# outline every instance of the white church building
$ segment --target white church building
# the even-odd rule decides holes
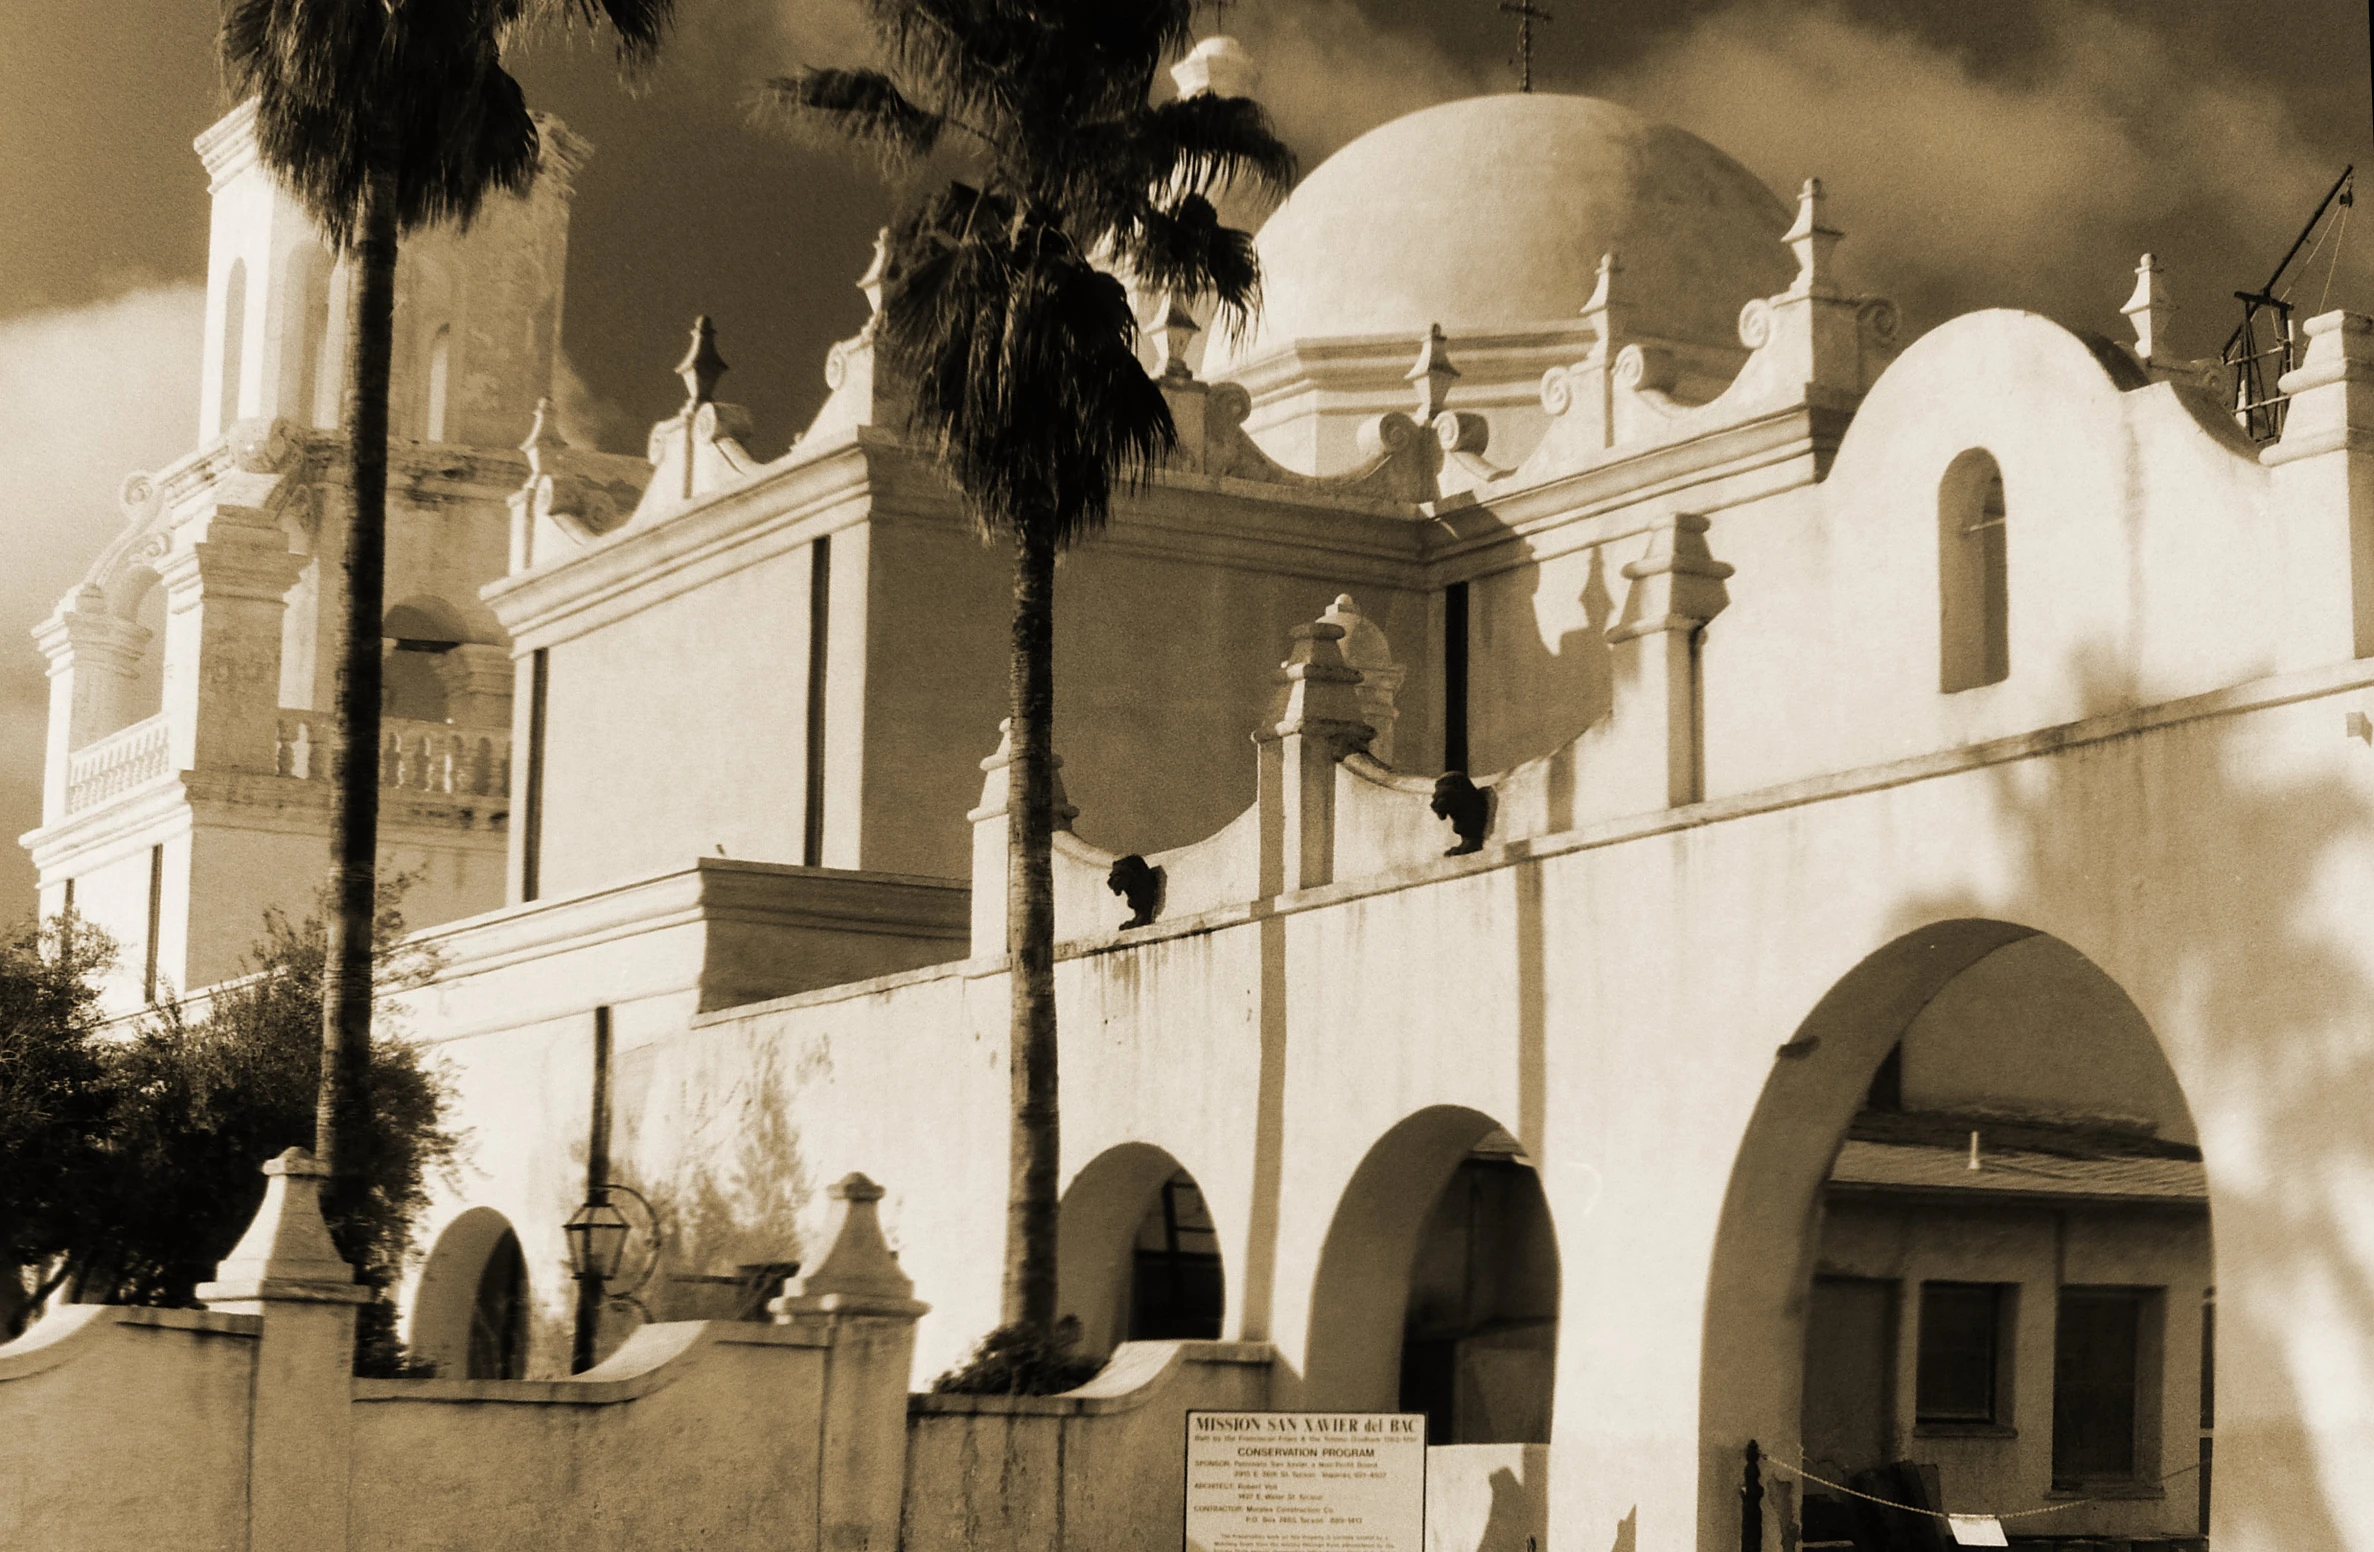
[[[2374,1545],[2374,325],[2340,311],[2304,323],[2277,438],[2252,441],[2215,376],[2174,349],[2156,261],[2101,255],[2099,334],[2017,311],[1975,312],[1906,341],[1890,302],[1860,294],[1816,183],[1783,200],[1715,146],[1606,102],[1543,92],[1455,101],[1381,126],[1313,169],[1259,230],[1267,306],[1241,342],[1150,296],[1144,352],[1181,428],[1179,454],[1061,563],[1056,617],[1064,1303],[1112,1366],[1078,1398],[1004,1405],[917,1398],[897,1524],[905,1548],[1176,1548],[1184,1405],[1427,1413],[1430,1552],[1698,1552],[1896,1544],[1841,1487],[2004,1520],[2014,1538],[2290,1552]],[[356,1412],[391,1416],[398,1384],[470,1405],[558,1406],[652,1350],[630,1327],[753,1313],[750,1286],[825,1253],[831,1182],[863,1171],[921,1314],[909,1377],[919,1392],[996,1324],[1006,1181],[1005,556],[975,538],[860,331],[823,363],[831,396],[789,450],[754,449],[726,378],[688,355],[686,402],[635,457],[566,446],[548,416],[577,140],[549,121],[536,191],[405,249],[397,324],[382,853],[439,968],[394,1014],[453,1071],[471,1149],[404,1294],[408,1337],[441,1378],[356,1389]],[[198,450],[125,486],[126,530],[36,634],[53,676],[40,889],[119,939],[118,1007],[232,976],[267,904],[302,905],[323,872],[343,273],[257,162],[244,111],[200,137],[215,207]],[[604,1323],[605,1367],[567,1381],[572,1292],[561,1226],[584,1198],[598,1035],[608,1057],[613,1173],[652,1204],[651,1275]],[[1182,65],[1184,87],[1244,85],[1242,52],[1214,39]],[[1153,870],[1136,901],[1107,885],[1124,856]]]

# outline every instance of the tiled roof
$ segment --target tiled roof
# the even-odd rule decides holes
[[[1828,1177],[1832,1186],[1877,1191],[1982,1193],[1994,1196],[2206,1204],[2205,1166],[2197,1159],[2126,1155],[2079,1157],[2063,1152],[1987,1147],[1982,1129],[1978,1169],[1970,1168],[1967,1138],[1959,1149],[1930,1143],[1879,1142],[1851,1137],[1844,1143]]]

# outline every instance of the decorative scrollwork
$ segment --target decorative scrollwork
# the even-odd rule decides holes
[[[1437,440],[1445,453],[1483,454],[1490,443],[1490,422],[1484,415],[1468,412],[1446,410],[1434,417],[1432,428]]]
[[[1361,425],[1358,436],[1358,442],[1363,452],[1369,456],[1398,454],[1427,440],[1427,434],[1412,417],[1402,412],[1391,411],[1379,415]]]
[[[1896,340],[1900,326],[1900,315],[1896,304],[1888,298],[1870,298],[1861,303],[1857,313],[1858,325],[1880,345],[1892,345]]]
[[[156,484],[153,476],[144,472],[134,472],[125,476],[119,487],[119,503],[127,512],[136,514],[153,500],[156,494]]]
[[[1742,307],[1738,321],[1738,335],[1742,344],[1752,350],[1761,348],[1771,339],[1772,325],[1772,308],[1768,299],[1756,298],[1749,301]]]
[[[864,343],[864,337],[860,337],[835,343],[828,351],[824,372],[825,380],[829,390],[838,391],[843,387],[848,377],[850,356]]]
[[[1211,384],[1206,400],[1206,420],[1233,427],[1242,425],[1249,417],[1252,407],[1251,394],[1241,384],[1232,381]]]
[[[1540,401],[1545,412],[1552,416],[1562,416],[1568,413],[1572,405],[1573,397],[1569,369],[1564,367],[1552,367],[1545,372],[1540,385]]]
[[[1670,391],[1676,379],[1675,365],[1669,352],[1635,343],[1625,346],[1617,356],[1614,372],[1616,383],[1633,390]]]

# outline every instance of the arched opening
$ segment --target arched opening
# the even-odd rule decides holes
[[[334,428],[341,423],[344,386],[345,323],[351,268],[342,262],[335,265],[327,277],[322,316],[312,370],[313,396],[310,402],[310,424],[317,428]]]
[[[238,420],[240,413],[246,325],[248,270],[244,260],[235,260],[230,268],[224,293],[219,410],[215,429],[218,435]]]
[[[1913,932],[1865,960],[1836,985],[1781,1053],[1733,1167],[1710,1284],[1702,1368],[1702,1541],[1736,1536],[1743,1447],[1756,1439],[1784,1482],[1798,1472],[1799,1523],[1780,1535],[1878,1548],[1900,1533],[1855,1493],[1959,1512],[1998,1514],[2054,1508],[2055,1536],[2188,1537],[2205,1533],[2207,1301],[2213,1277],[2206,1179],[2188,1104],[2147,1023],[2120,987],[2067,942],[2010,923],[1963,919]]]
[[[125,579],[133,591],[128,616],[147,632],[137,659],[130,664],[118,688],[116,705],[110,719],[119,729],[158,714],[163,707],[167,612],[167,591],[154,572],[141,568]]]
[[[2004,681],[2009,673],[2006,511],[2002,474],[1994,458],[1982,449],[1964,451],[1948,467],[1939,486],[1938,523],[1941,652],[1940,692],[1951,693]]]
[[[433,1365],[440,1376],[479,1379],[518,1379],[526,1374],[530,1293],[524,1254],[515,1232],[500,1212],[476,1207],[459,1215],[439,1236],[424,1265],[414,1296],[408,1336],[413,1358]]]
[[[424,440],[441,443],[446,437],[448,395],[451,363],[452,333],[451,324],[441,324],[432,336],[427,361],[424,423]]]
[[[1554,1225],[1533,1166],[1512,1136],[1481,1112],[1443,1105],[1406,1117],[1372,1147],[1347,1186],[1323,1246],[1312,1298],[1312,1323],[1305,1367],[1306,1404],[1327,1409],[1424,1411],[1430,1444],[1546,1443],[1551,1422],[1560,1273]]]
[[[383,617],[384,657],[381,700],[382,716],[439,723],[450,719],[450,704],[445,659],[469,634],[457,611],[441,599],[421,595],[393,606]]]
[[[1082,1350],[1102,1354],[1130,1340],[1209,1340],[1221,1337],[1225,1313],[1226,1280],[1216,1230],[1198,1184],[1169,1152],[1135,1142],[1107,1150],[1080,1172],[1064,1195],[1061,1209],[1058,1281],[1062,1312],[1080,1322]]]
[[[319,377],[326,334],[331,261],[328,254],[315,243],[305,242],[290,251],[287,261],[281,332],[279,414],[306,426],[317,425]]]

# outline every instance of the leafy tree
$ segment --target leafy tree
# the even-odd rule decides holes
[[[371,1098],[371,923],[374,914],[389,385],[398,243],[403,234],[449,220],[466,222],[489,194],[528,188],[538,163],[539,137],[519,86],[501,67],[504,42],[538,19],[611,29],[623,63],[640,64],[654,55],[673,13],[669,0],[228,0],[220,42],[222,63],[236,89],[256,94],[258,151],[355,268],[342,413],[353,498],[339,562],[342,594],[334,701],[339,736],[332,748],[330,901],[319,1036],[324,1044],[313,1151],[333,1168],[332,1201],[341,1203],[358,1177],[348,1157],[363,1147]]]
[[[79,1301],[187,1306],[252,1220],[265,1192],[260,1163],[311,1138],[323,1054],[319,1033],[327,934],[321,917],[271,913],[241,976],[198,1009],[168,1001],[119,1041],[96,1036],[95,982],[106,961],[89,928],[29,930],[0,952],[0,1042],[0,1162],[50,1159],[53,1167],[0,1174],[0,1218],[46,1226],[0,1247],[16,1269],[20,1320],[34,1302],[60,1286]],[[384,1293],[401,1272],[430,1177],[451,1168],[460,1140],[444,1121],[449,1086],[442,1072],[383,1022],[371,1051],[372,1108],[349,1159],[359,1187],[329,1213],[332,1235],[365,1284]],[[435,966],[426,954],[403,941],[399,878],[384,882],[373,926],[382,989],[417,986]],[[365,1373],[399,1368],[390,1303],[364,1307],[357,1360]],[[36,1066],[13,1059],[26,1050],[57,1052]],[[52,1211],[10,1212],[19,1195]],[[54,1073],[38,1090],[26,1078]]]
[[[1106,522],[1114,487],[1139,482],[1174,450],[1177,435],[1165,399],[1136,358],[1138,325],[1117,268],[1156,291],[1215,296],[1227,326],[1241,330],[1258,301],[1259,273],[1249,235],[1220,223],[1209,194],[1232,181],[1275,190],[1291,181],[1294,161],[1255,102],[1206,94],[1152,105],[1155,71],[1190,41],[1191,0],[866,0],[885,69],[814,69],[767,84],[765,106],[875,150],[895,177],[945,154],[965,173],[912,207],[893,227],[880,337],[895,372],[913,387],[912,428],[929,441],[984,535],[1013,545],[1009,870],[1012,1132],[1002,1320],[1022,1330],[997,1350],[1058,1355],[1056,1267],[1059,1133],[1051,864],[1054,574],[1057,553]]]
[[[52,1294],[68,1274],[67,1252],[102,1191],[110,1107],[105,1063],[98,1037],[97,974],[112,958],[112,947],[99,931],[61,916],[45,924],[26,922],[0,942],[0,1341],[18,1335],[29,1312]]]

